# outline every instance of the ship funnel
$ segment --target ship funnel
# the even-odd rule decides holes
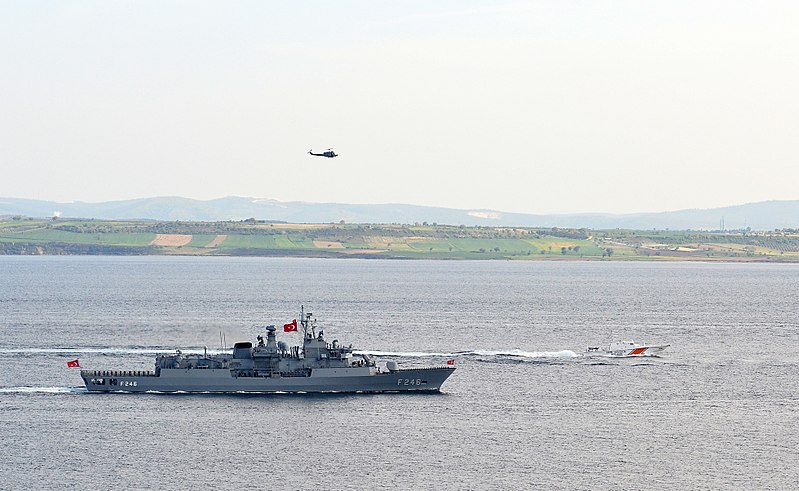
[[[239,342],[234,345],[233,354],[233,358],[238,359],[247,359],[252,358],[252,343],[248,342]]]

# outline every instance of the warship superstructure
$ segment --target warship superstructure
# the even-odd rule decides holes
[[[413,368],[399,368],[397,361],[379,362],[367,355],[355,353],[351,345],[345,347],[336,340],[327,343],[322,330],[318,330],[311,313],[304,313],[304,307],[301,311],[299,326],[296,319],[283,327],[286,332],[303,332],[302,346],[288,346],[284,341],[277,341],[276,326],[266,326],[266,339],[258,334],[255,347],[251,342],[237,342],[231,351],[217,354],[185,354],[178,350],[173,354],[157,354],[153,371],[108,370],[80,370],[87,390],[94,392],[167,392],[264,393],[374,392],[439,391],[442,384],[456,369],[450,360],[446,366]]]

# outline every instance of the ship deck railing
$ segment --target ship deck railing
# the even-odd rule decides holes
[[[156,375],[155,371],[129,370],[81,370],[82,375],[90,377],[155,377]]]
[[[311,372],[309,369],[299,369],[301,370],[287,371],[241,371],[236,374],[236,377],[243,378],[270,378],[274,375],[282,378],[295,377],[308,377]]]

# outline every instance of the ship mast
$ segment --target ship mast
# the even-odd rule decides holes
[[[305,313],[304,309],[304,305],[301,305],[300,319],[300,323],[302,327],[304,334],[304,339],[312,339],[316,337],[315,331],[314,324],[311,320],[313,314],[309,312]]]

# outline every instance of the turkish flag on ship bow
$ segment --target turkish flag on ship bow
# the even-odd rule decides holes
[[[80,368],[79,360],[77,359],[71,361],[67,361],[67,366],[70,368]]]
[[[298,330],[297,321],[295,318],[291,323],[285,324],[284,325],[284,332],[295,332]]]

